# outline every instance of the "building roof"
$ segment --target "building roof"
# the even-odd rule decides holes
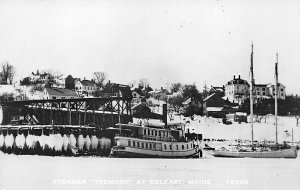
[[[49,95],[54,96],[67,96],[78,97],[78,94],[74,91],[69,89],[53,88],[45,88],[45,89],[48,93]]]
[[[190,97],[186,99],[182,102],[183,105],[187,105],[192,102],[192,99]]]
[[[89,86],[93,87],[97,84],[92,81],[88,80],[81,80],[83,81],[79,81],[83,84],[81,85],[88,86]]]
[[[209,99],[215,95],[215,93],[212,94],[204,99],[203,102],[207,101]]]
[[[247,81],[243,79],[240,78],[240,74],[237,79],[234,75],[234,77],[232,81],[231,79],[228,83],[227,81],[227,85],[240,84],[242,84],[249,85]]]
[[[107,83],[104,88],[103,87],[102,93],[111,93],[116,92],[116,91],[118,88],[121,92],[123,98],[124,97],[132,99],[133,97],[132,98],[132,93],[130,87],[127,85],[118,84],[114,83]]]
[[[223,109],[223,107],[208,107],[205,109],[209,112],[221,112]]]
[[[269,85],[267,84],[255,84],[254,87],[267,87]]]
[[[211,90],[220,91],[224,91],[224,87],[222,86],[223,87],[211,86]]]
[[[42,76],[40,77],[50,75],[48,73],[44,73],[39,75]]]

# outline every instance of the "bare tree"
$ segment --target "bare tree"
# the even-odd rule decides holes
[[[12,84],[15,74],[16,71],[14,66],[8,63],[8,61],[7,61],[3,63],[2,64],[2,71],[5,81],[9,80],[9,83]]]
[[[142,78],[139,80],[139,84],[144,87],[145,87],[150,84],[148,79],[144,78]]]
[[[107,78],[107,73],[105,72],[94,72],[94,79],[96,83],[100,85],[100,87],[103,87],[105,85],[104,82]]]

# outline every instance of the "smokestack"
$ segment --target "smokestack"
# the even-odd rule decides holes
[[[165,127],[167,127],[167,104],[163,104],[163,122],[165,123]]]
[[[240,79],[240,74],[239,77],[238,79]]]
[[[234,81],[235,79],[235,74],[234,76]]]

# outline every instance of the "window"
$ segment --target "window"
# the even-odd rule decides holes
[[[151,150],[152,148],[152,144],[150,142],[149,147]]]
[[[172,150],[172,145],[170,143],[170,150]]]
[[[153,149],[156,149],[156,144],[154,142],[153,147]]]
[[[54,97],[53,95],[52,99],[56,99],[55,95]]]
[[[265,91],[265,88],[262,88],[262,91]]]
[[[166,151],[167,147],[166,144],[164,144],[164,148]]]
[[[157,131],[155,131],[155,136],[157,136]]]
[[[151,131],[152,137],[154,134],[153,130],[152,129]]]
[[[142,147],[143,149],[144,147],[144,143],[141,143]]]
[[[144,135],[146,135],[146,129],[144,129]]]
[[[263,95],[265,95],[265,92],[263,92]]]
[[[150,137],[150,129],[148,129],[148,134]]]
[[[137,147],[139,148],[140,147],[140,143],[138,141],[137,143]]]
[[[131,141],[129,139],[128,141],[128,145],[130,148],[131,144]]]
[[[184,150],[184,145],[182,145],[182,150]]]
[[[187,143],[187,145],[187,150],[189,147]]]
[[[159,131],[159,136],[161,136],[161,131]]]
[[[283,92],[283,89],[280,90]]]
[[[177,151],[179,149],[177,144],[176,147]]]
[[[133,147],[135,147],[135,141],[133,141]]]

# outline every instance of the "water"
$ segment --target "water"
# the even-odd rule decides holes
[[[175,189],[278,189],[300,189],[300,182],[299,178],[300,170],[300,159],[259,159],[243,158],[239,159],[225,158],[214,158],[214,157],[198,159],[125,159],[93,157],[49,157],[45,156],[13,155],[8,155],[0,153],[0,190],[25,189],[113,189]]]

